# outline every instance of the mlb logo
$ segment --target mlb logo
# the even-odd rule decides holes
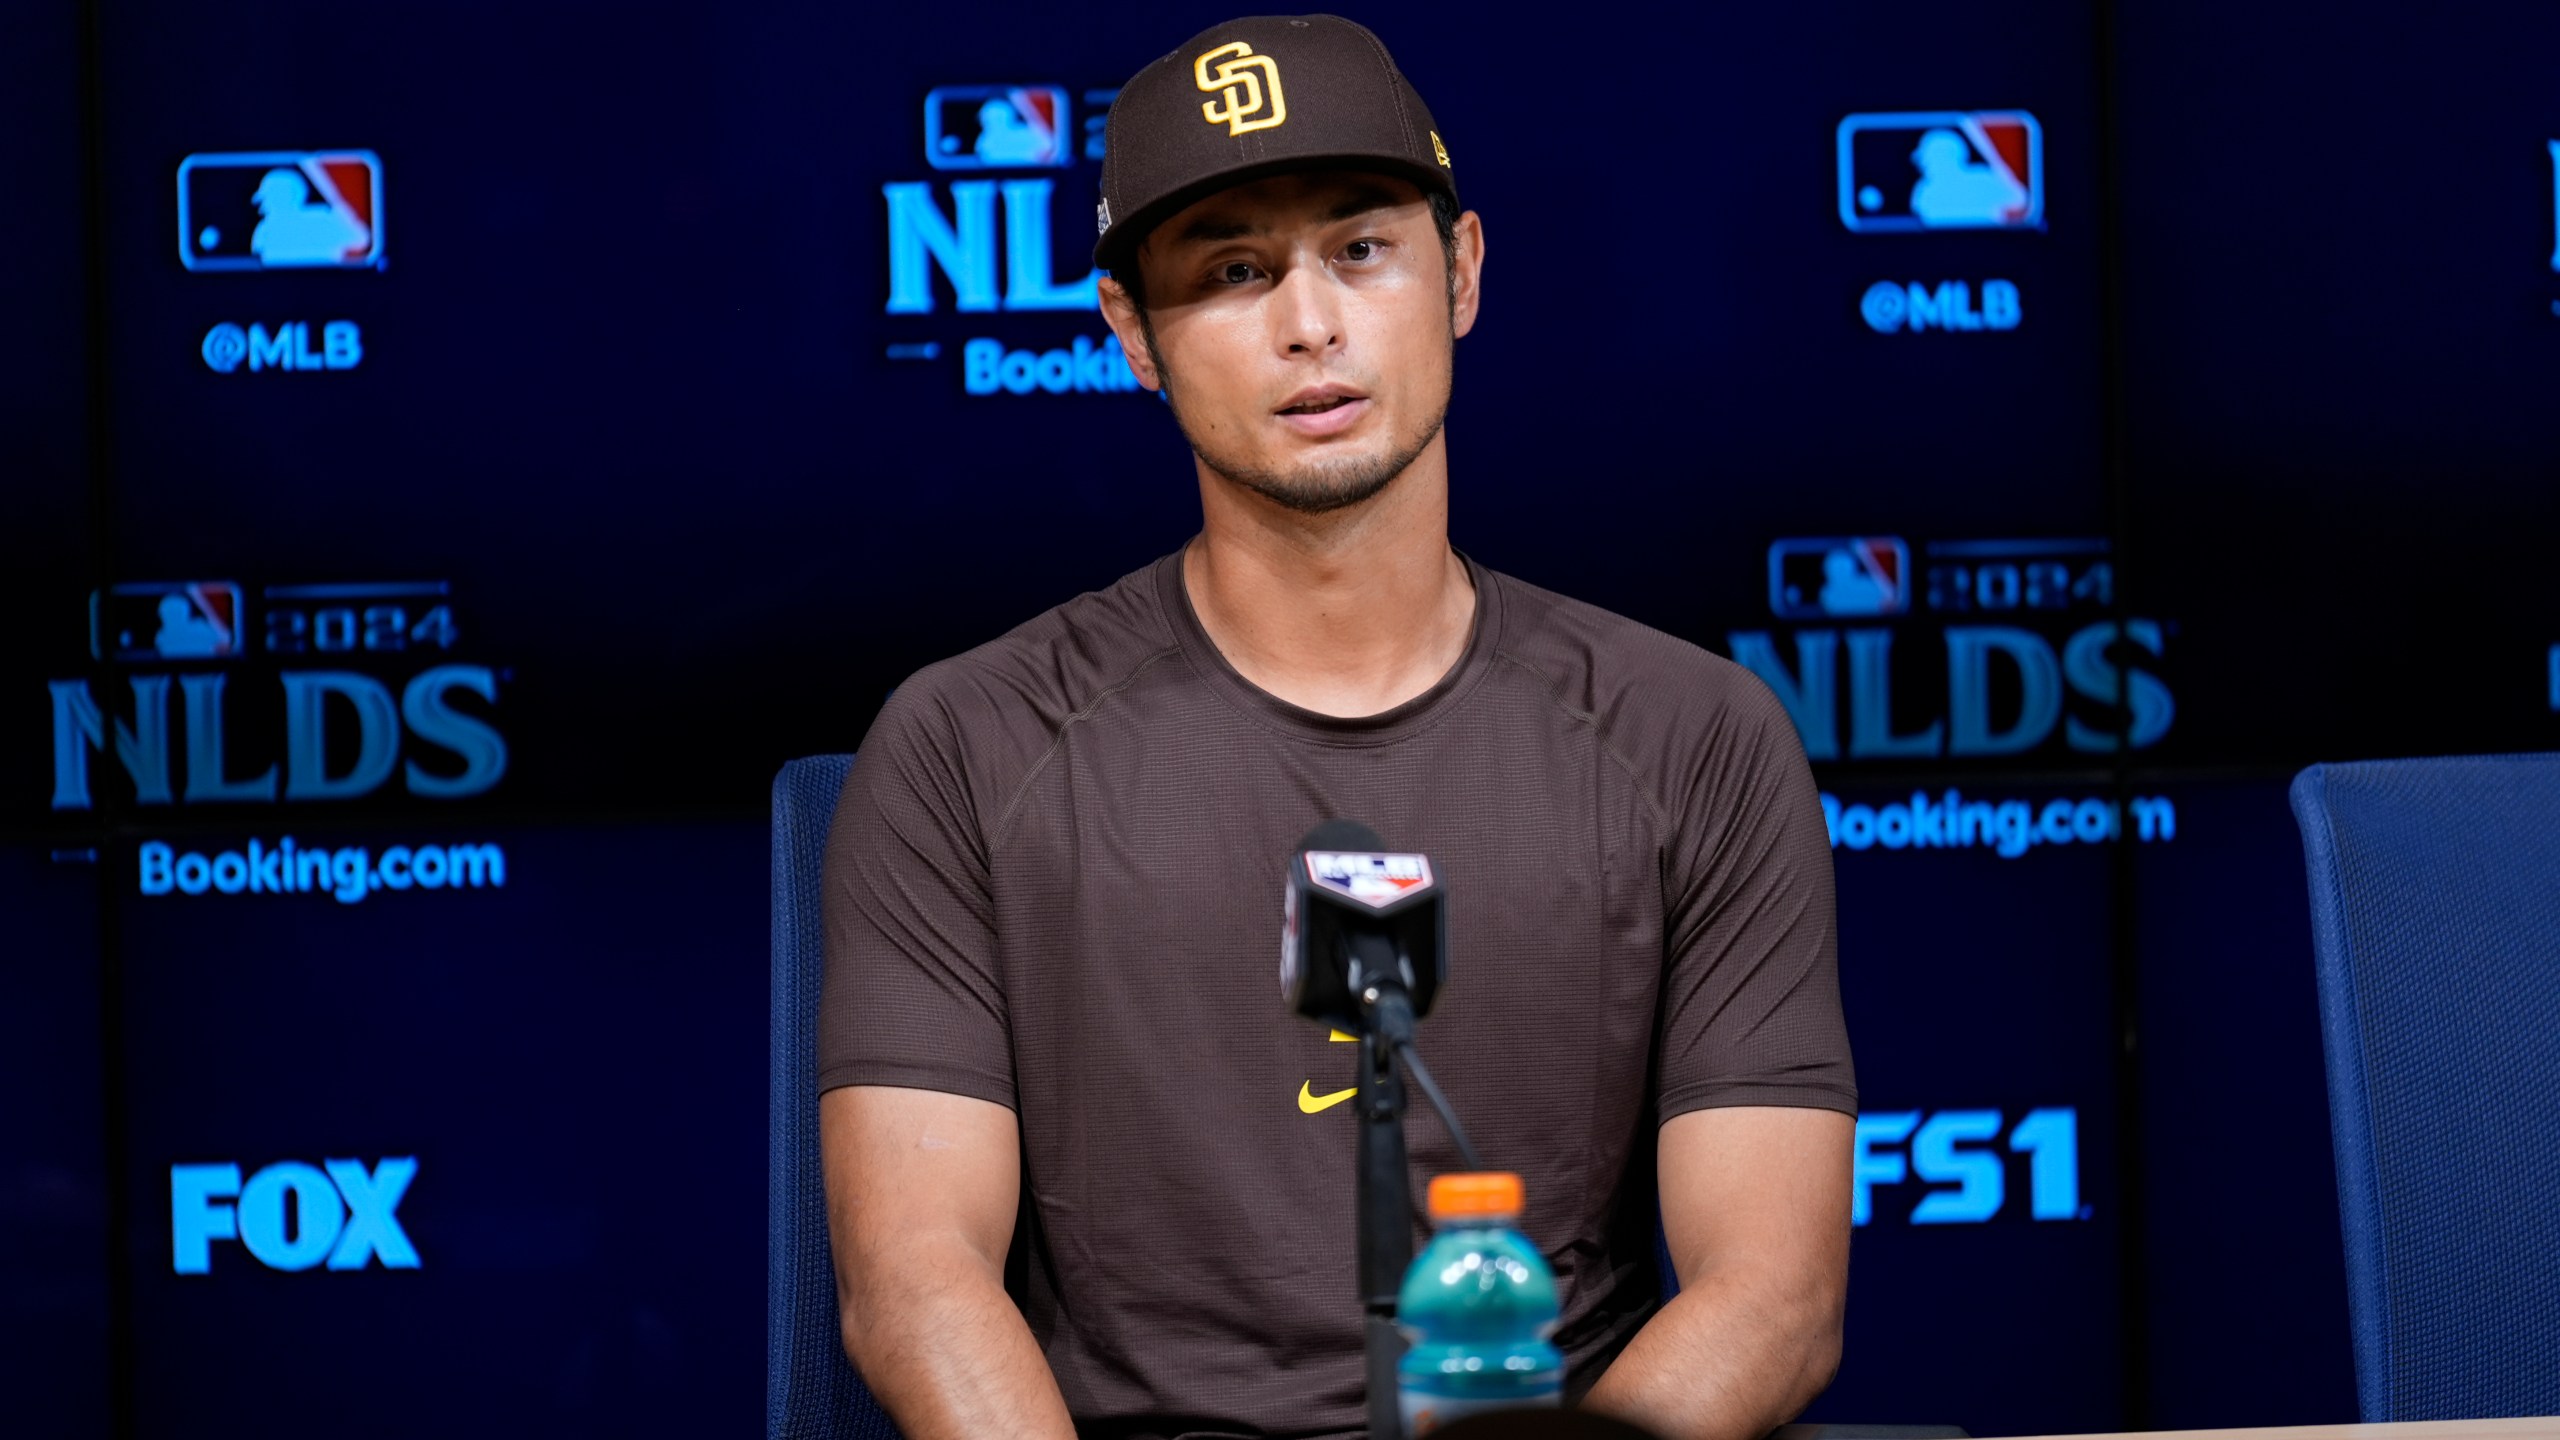
[[[178,216],[181,261],[190,270],[211,271],[295,268],[373,268],[382,263],[383,167],[369,151],[213,153],[187,156],[178,169]]]
[[[1843,119],[1837,131],[1838,212],[1844,226],[1855,233],[1884,233],[1955,229],[2042,229],[2041,126],[2027,111],[1854,114]]]
[[[1910,610],[1910,565],[1907,544],[1897,537],[1853,537],[1845,538],[1781,539],[1769,551],[1770,600],[1773,613],[1783,619],[1819,619],[1897,615]]]
[[[1432,884],[1427,858],[1411,854],[1347,853],[1310,853],[1307,857],[1309,876],[1317,885],[1370,906],[1381,907]]]
[[[155,582],[119,584],[91,594],[92,654],[102,661],[143,662],[229,658],[241,654],[245,647],[241,629],[243,612],[240,586],[231,582]]]
[[[1068,128],[1069,111],[1066,90],[1055,86],[942,86],[928,92],[925,105],[926,160],[937,169],[958,170],[1063,167],[1073,163],[1074,146]]]

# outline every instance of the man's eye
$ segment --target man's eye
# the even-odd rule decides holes
[[[1354,262],[1364,262],[1375,257],[1380,248],[1380,242],[1364,239],[1354,241],[1345,247],[1344,254],[1345,258]]]
[[[1219,268],[1216,273],[1219,280],[1223,283],[1233,285],[1242,285],[1251,281],[1255,276],[1254,266],[1245,262],[1232,262]]]

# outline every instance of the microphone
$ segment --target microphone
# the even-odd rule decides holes
[[[1294,855],[1286,885],[1281,975],[1284,997],[1295,1014],[1352,1035],[1376,1035],[1395,1046],[1410,1040],[1414,1021],[1428,1014],[1445,973],[1443,892],[1426,855],[1390,852],[1375,831],[1355,821],[1327,820],[1307,834]]]
[[[1363,1356],[1370,1381],[1370,1436],[1395,1440],[1406,1430],[1394,1375],[1406,1344],[1395,1326],[1395,1296],[1413,1259],[1413,1185],[1405,1174],[1405,1089],[1394,1069],[1398,1060],[1441,1118],[1470,1172],[1485,1167],[1413,1043],[1413,1022],[1428,1014],[1450,969],[1440,884],[1428,857],[1394,850],[1358,820],[1329,820],[1307,832],[1290,861],[1280,937],[1280,991],[1292,1011],[1359,1039],[1359,1162],[1354,1170]]]
[[[1397,1062],[1433,1104],[1470,1171],[1484,1167],[1413,1043],[1416,1020],[1429,1012],[1445,973],[1443,892],[1427,856],[1390,850],[1370,827],[1338,818],[1315,827],[1291,856],[1286,883],[1281,975],[1284,999],[1294,1013],[1361,1040],[1357,1094],[1356,1233],[1370,1435],[1389,1440],[1405,1434],[1398,1397],[1398,1366],[1405,1344],[1393,1321],[1403,1274],[1412,1259],[1412,1208],[1403,1120],[1406,1105]]]
[[[1420,853],[1391,852],[1373,829],[1358,822],[1335,819],[1310,830],[1294,854],[1286,883],[1281,975],[1284,998],[1295,1014],[1365,1040],[1374,1047],[1376,1079],[1384,1082],[1389,1061],[1399,1059],[1440,1116],[1467,1166],[1480,1171],[1482,1164],[1453,1109],[1413,1046],[1415,1023],[1429,1012],[1446,974],[1444,892],[1429,859]],[[1401,1099],[1385,1101],[1400,1113]]]

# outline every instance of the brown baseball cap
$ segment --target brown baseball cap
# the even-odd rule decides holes
[[[1162,220],[1211,193],[1267,175],[1297,170],[1343,168],[1388,172],[1457,199],[1448,150],[1421,98],[1374,34],[1361,25],[1333,15],[1246,17],[1212,27],[1141,70],[1120,91],[1108,115],[1094,261],[1114,272],[1130,266],[1144,237]]]

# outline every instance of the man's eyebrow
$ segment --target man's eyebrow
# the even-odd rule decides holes
[[[1329,224],[1358,217],[1376,210],[1393,208],[1405,202],[1393,192],[1381,186],[1364,186],[1350,192],[1327,211],[1323,219]]]
[[[1178,244],[1222,242],[1261,233],[1266,227],[1247,221],[1225,216],[1203,215],[1192,218],[1172,239]]]

